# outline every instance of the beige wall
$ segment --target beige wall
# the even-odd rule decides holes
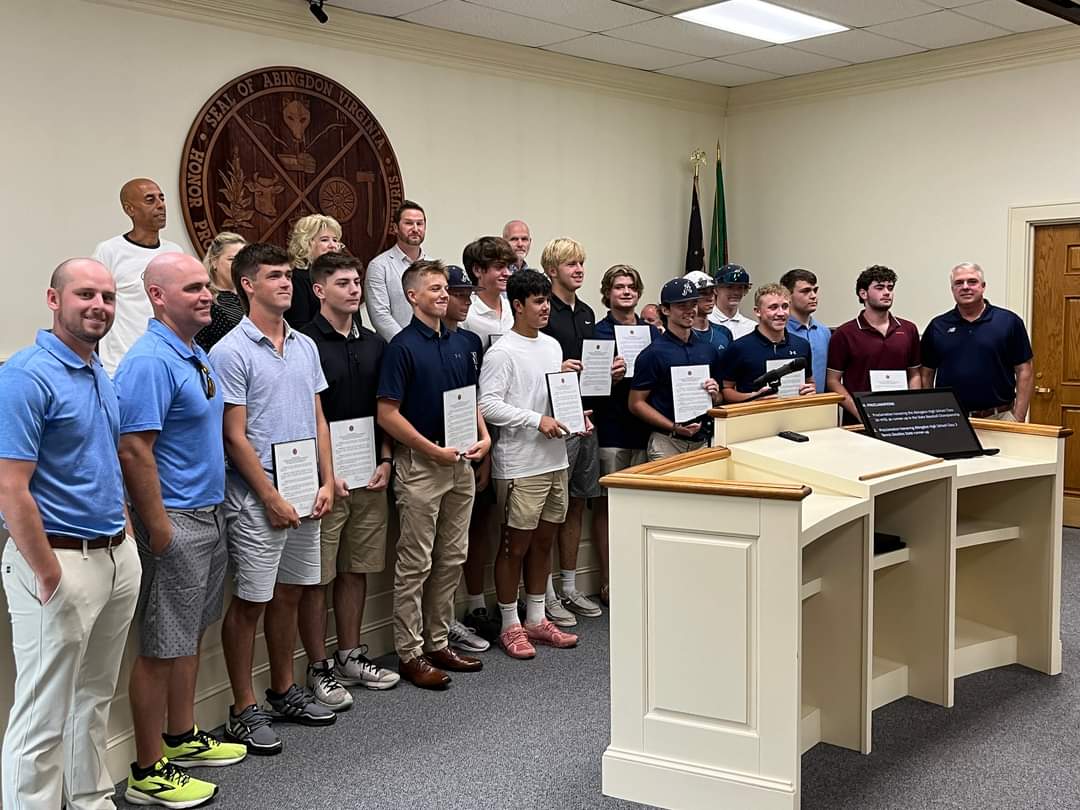
[[[890,265],[901,275],[895,312],[924,326],[932,316],[952,306],[947,279],[948,268],[963,260],[977,261],[986,269],[989,297],[1004,305],[1008,210],[1012,206],[1080,201],[1080,164],[1075,135],[1080,129],[1080,109],[1075,102],[1080,73],[1080,59],[885,90],[871,90],[815,100],[790,102],[741,111],[734,105],[726,121],[726,181],[733,256],[748,266],[755,281],[772,280],[793,266],[815,269],[822,286],[821,318],[832,325],[852,317],[857,309],[853,288],[857,272],[873,262]],[[752,102],[754,89],[746,88],[745,97],[732,96],[732,102]]]

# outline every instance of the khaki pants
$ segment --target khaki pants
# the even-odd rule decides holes
[[[463,461],[447,466],[441,465],[421,453],[399,446],[395,452],[395,492],[400,522],[395,571],[393,624],[395,646],[401,661],[409,661],[422,653],[446,648],[449,623],[453,616],[454,598],[467,552],[468,534],[475,484],[471,465]]]
[[[139,592],[141,567],[135,543],[129,538],[116,547],[87,550],[55,550],[62,569],[59,587],[44,606],[38,601],[35,574],[9,539],[2,556],[3,584],[11,615],[16,674],[14,699],[3,744],[3,806],[9,810],[56,810],[65,800],[68,810],[112,810],[113,784],[105,763],[109,709],[115,691],[129,627]]]
[[[648,461],[654,461],[705,447],[705,441],[690,441],[686,439],[672,437],[658,432],[652,432],[649,438],[647,448]]]

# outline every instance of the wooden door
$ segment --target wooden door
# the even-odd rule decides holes
[[[1035,386],[1030,409],[1030,420],[1037,423],[1054,424],[1072,428],[1075,433],[1066,442],[1064,481],[1064,524],[1080,527],[1080,223],[1036,226],[1035,232],[1032,304],[1032,338],[1034,357]]]

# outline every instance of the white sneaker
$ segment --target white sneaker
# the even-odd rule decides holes
[[[587,617],[597,617],[603,614],[600,606],[580,592],[575,591],[569,594],[564,594],[562,598],[562,605],[570,611],[579,615]]]
[[[378,666],[366,658],[367,645],[363,645],[347,652],[344,662],[339,657],[341,651],[335,654],[334,663],[334,671],[339,683],[350,685],[359,685],[369,689],[378,690],[384,690],[396,686],[400,679],[400,674]]]
[[[330,659],[311,663],[307,669],[307,684],[309,689],[318,703],[335,712],[345,711],[352,707],[354,700],[352,696],[339,682],[335,677],[334,668]]]
[[[456,647],[469,652],[484,652],[490,648],[490,644],[456,619],[450,622],[448,630],[449,643]]]
[[[545,602],[545,613],[548,620],[558,627],[571,627],[576,625],[577,621],[575,617],[562,603],[558,598],[547,598]]]

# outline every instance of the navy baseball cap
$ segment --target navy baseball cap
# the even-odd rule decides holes
[[[666,305],[674,303],[695,300],[700,298],[700,290],[693,280],[684,277],[670,280],[663,285],[660,295],[660,303]]]
[[[727,264],[720,267],[715,277],[716,284],[730,284],[728,285],[742,284],[749,285],[751,282],[749,274],[742,266],[735,264]]]
[[[478,289],[469,274],[460,266],[452,265],[447,266],[448,276],[448,289],[462,291],[466,290],[471,291]]]

